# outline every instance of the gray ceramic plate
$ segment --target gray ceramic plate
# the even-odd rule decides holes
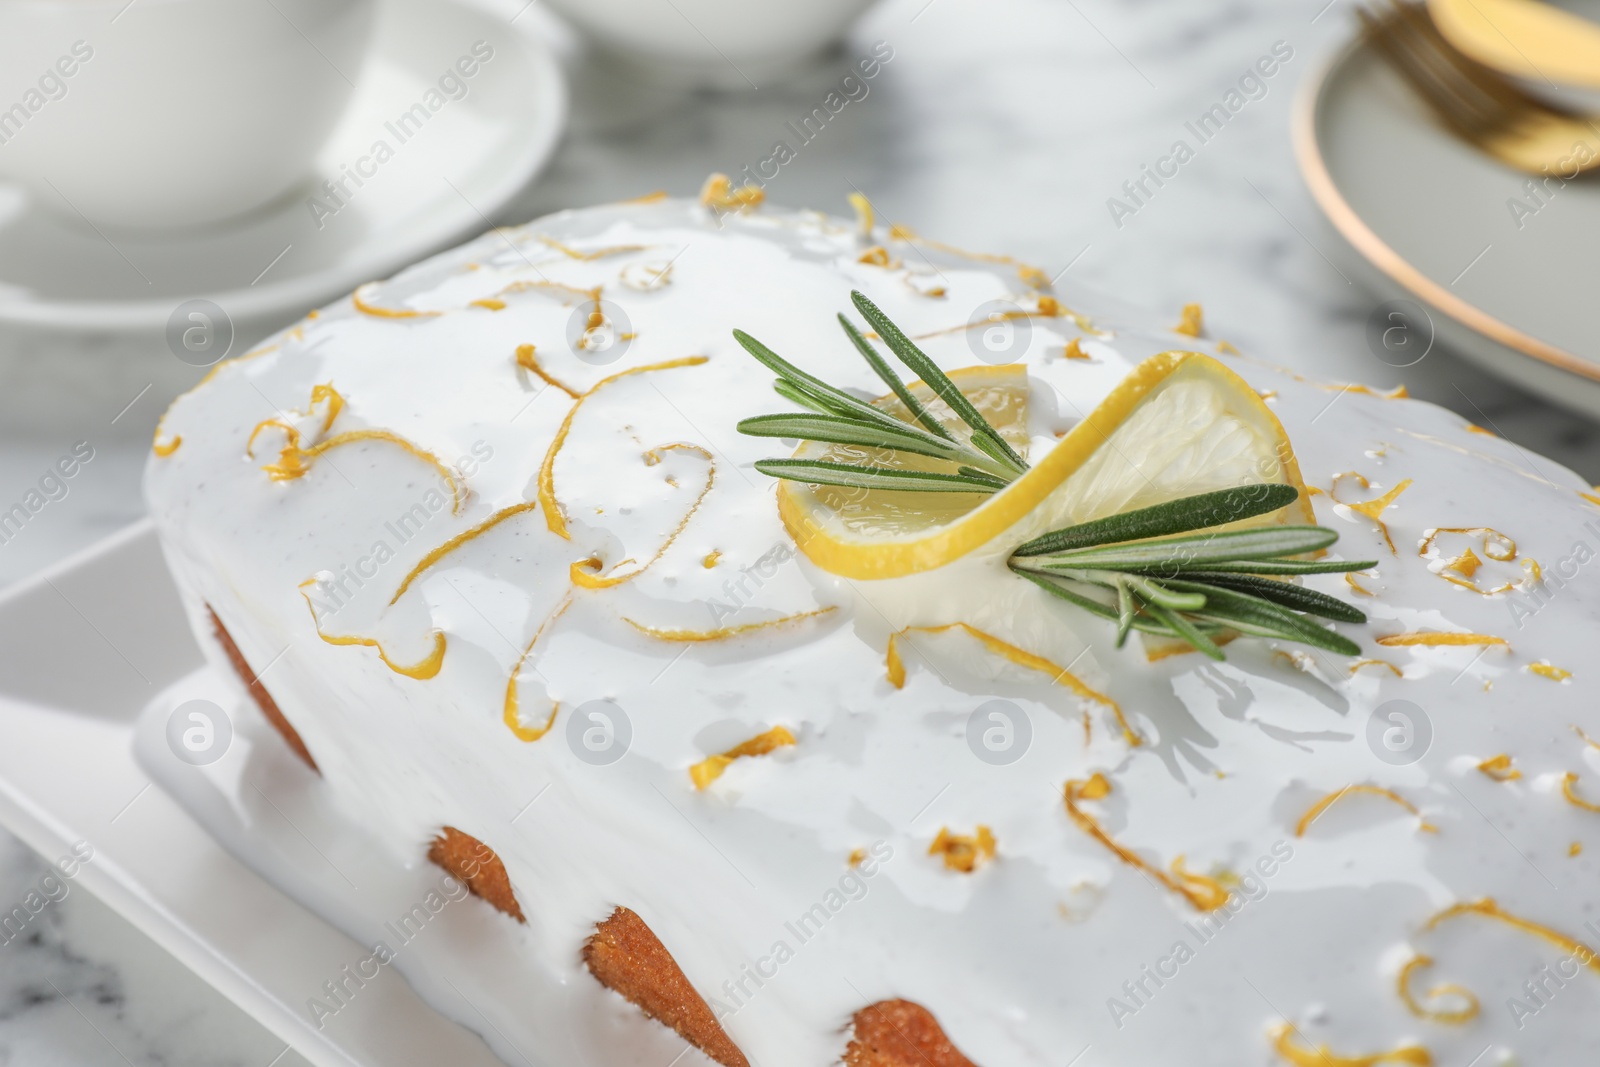
[[[1565,183],[1552,179],[1536,198],[1529,189],[1530,176],[1505,168],[1436,125],[1422,102],[1358,38],[1306,81],[1293,123],[1297,159],[1310,191],[1337,233],[1336,247],[1351,274],[1382,294],[1422,305],[1442,342],[1470,360],[1560,404],[1600,417],[1600,319],[1594,307],[1600,266],[1594,239],[1600,232],[1600,174]],[[1599,128],[1590,148],[1600,150]]]

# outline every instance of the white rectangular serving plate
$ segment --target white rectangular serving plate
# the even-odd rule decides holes
[[[148,520],[133,526],[46,572],[0,593],[0,822],[52,862],[86,840],[95,854],[76,876],[77,881],[318,1067],[409,1066],[498,1067],[501,1063],[478,1036],[431,1008],[392,967],[385,967],[318,1026],[306,1002],[346,967],[372,951],[299,903],[228,852],[134,755],[140,717],[153,700],[174,687],[207,685],[204,665]],[[241,714],[234,742],[256,770],[281,756],[251,742],[271,737]],[[407,900],[433,876],[425,871],[398,871],[395,884],[378,889],[378,899]],[[444,915],[439,925],[457,925],[468,916]],[[295,774],[291,760],[267,770]],[[222,803],[206,819],[230,817]],[[286,845],[276,863],[291,859]]]

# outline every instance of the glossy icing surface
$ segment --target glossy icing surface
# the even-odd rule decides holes
[[[1112,647],[1110,627],[1015,589],[953,578],[911,593],[825,574],[798,554],[754,460],[788,450],[735,432],[738,418],[789,407],[729,335],[738,326],[830,382],[881,392],[832,319],[861,288],[948,370],[995,358],[967,325],[992,300],[1020,308],[1011,354],[1029,373],[1029,458],[1040,456],[1146,357],[1175,348],[1217,349],[1071,291],[1046,304],[1031,272],[805,214],[725,215],[671,200],[566,213],[481,238],[335,305],[219,372],[169,411],[146,477],[153,513],[197,618],[214,606],[316,758],[331,801],[417,863],[443,824],[477,835],[501,855],[528,919],[526,989],[484,992],[525,1005],[530,1036],[561,1022],[548,990],[587,982],[577,950],[594,923],[623,903],[651,924],[753,1063],[832,1064],[854,1010],[890,996],[924,1003],[967,1055],[982,1066],[1100,1064],[1293,1062],[1293,1049],[1325,1044],[1344,1057],[1425,1048],[1436,1063],[1556,1062],[1600,1037],[1600,974],[1540,930],[1600,945],[1591,894],[1600,814],[1600,754],[1574,727],[1600,735],[1588,678],[1600,611],[1590,567],[1600,546],[1600,510],[1579,478],[1430,406],[1303,380],[1245,355],[1217,356],[1264,395],[1292,441],[1319,521],[1340,531],[1339,555],[1380,560],[1374,573],[1306,579],[1368,611],[1361,661],[1241,639],[1223,664]],[[701,789],[689,769],[781,725],[796,742],[731,760]],[[997,653],[985,632],[1070,670],[1080,690]],[[591,1027],[573,1039],[579,1059],[605,1063],[610,1031]],[[892,632],[923,626],[897,640],[905,684],[892,685],[885,660]],[[1190,874],[1228,891],[1223,909],[1202,911],[1206,897]],[[952,864],[951,836],[971,838],[977,862]],[[1106,701],[1115,700],[1140,743],[1131,744]],[[1346,791],[1298,832],[1320,799]]]

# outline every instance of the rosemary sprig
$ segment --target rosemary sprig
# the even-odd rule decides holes
[[[746,351],[778,376],[774,387],[780,395],[810,410],[805,413],[760,416],[741,421],[737,428],[748,435],[790,438],[921,455],[956,463],[957,471],[936,478],[904,480],[904,470],[874,463],[777,466],[765,473],[823,484],[886,487],[888,479],[905,482],[897,488],[988,493],[1003,488],[1028,469],[1027,464],[937,366],[860,293],[852,294],[858,308],[893,351],[971,430],[964,441],[930,413],[854,325],[841,314],[838,321],[857,351],[917,421],[909,423],[800,370],[744,331],[735,329],[733,336]],[[837,469],[849,466],[872,476]],[[762,461],[767,466],[781,461]]]
[[[861,292],[852,290],[851,296],[853,304],[898,358],[947,404],[956,415],[972,429],[972,444],[996,460],[1011,467],[1016,475],[1028,470],[1028,465],[976,409],[950,378]]]
[[[873,369],[917,420],[931,432],[953,442],[955,438],[944,425],[932,416],[845,315],[839,314],[836,318],[858,351]]]
[[[767,459],[754,463],[757,470],[770,476],[837,486],[908,491],[967,492],[991,492],[1005,483],[970,468],[961,468],[966,474],[949,474],[911,470],[899,470],[826,461]]]
[[[1224,660],[1219,638],[1240,634],[1298,642],[1347,655],[1359,654],[1356,643],[1314,621],[1313,617],[1364,624],[1366,615],[1342,601],[1281,579],[1303,574],[1350,572],[1376,566],[1375,561],[1308,560],[1302,557],[1335,544],[1337,532],[1310,524],[1231,528],[1238,522],[1276,511],[1296,501],[1298,489],[1264,482],[1198,494],[1053,530],[1016,548],[1007,562],[1011,570],[1059,599],[1115,623],[1118,648],[1132,631],[1180,640],[1213,659]],[[777,375],[774,390],[806,411],[758,416],[740,421],[738,430],[752,436],[795,439],[867,449],[863,462],[764,458],[754,466],[769,476],[811,483],[887,491],[990,493],[1001,491],[1030,468],[944,372],[864,295],[852,291],[853,304],[893,355],[966,425],[962,434],[936,419],[862,333],[843,314],[837,317],[851,344],[904,407],[911,420],[901,419],[801,370],[743,331],[733,331],[740,346]],[[952,463],[953,471],[927,471],[889,465],[900,452]]]
[[[1277,484],[1259,484],[1231,488],[1172,501],[1132,512],[1125,512],[1086,522],[1033,539],[1014,550],[1016,556],[1032,556],[1155,537],[1224,525],[1275,511],[1295,501],[1299,492],[1291,486]]]
[[[1215,660],[1225,657],[1212,637],[1226,631],[1299,642],[1348,655],[1360,653],[1357,644],[1309,619],[1313,616],[1354,623],[1366,622],[1364,613],[1338,599],[1267,576],[1352,571],[1375,566],[1375,561],[1309,561],[1292,557],[1331,546],[1339,535],[1319,526],[1293,525],[1226,530],[1215,526],[1275,510],[1297,497],[1291,487],[1257,484],[1187,497],[1050,532],[1019,547],[1008,560],[1011,570],[1056,596],[1117,622],[1119,647],[1131,629],[1182,640]]]

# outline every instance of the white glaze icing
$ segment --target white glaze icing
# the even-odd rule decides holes
[[[832,319],[860,287],[912,335],[959,327],[986,300],[1036,301],[1015,268],[889,242],[899,268],[862,265],[856,228],[816,215],[713,216],[674,200],[565,213],[484,237],[362,292],[371,305],[440,313],[392,319],[337,303],[177,401],[163,425],[182,445],[150,460],[146,486],[169,560],[197,619],[213,605],[315,755],[329,800],[415,863],[442,824],[478,835],[503,858],[526,915],[529,987],[493,995],[547,1028],[551,989],[586,982],[578,949],[594,923],[625,903],[660,936],[754,1064],[811,1067],[836,1061],[857,1008],[893,996],[925,1004],[964,1053],[983,1066],[1084,1064],[1271,1064],[1268,1028],[1285,1018],[1345,1055],[1422,1043],[1438,1062],[1561,1061],[1595,1041],[1600,975],[1586,970],[1535,1006],[1521,984],[1564,952],[1476,917],[1423,932],[1428,916],[1455,902],[1493,895],[1506,910],[1596,944],[1600,923],[1588,894],[1600,817],[1562,799],[1562,773],[1600,800],[1600,757],[1570,727],[1600,733],[1588,687],[1600,599],[1585,561],[1531,614],[1444,581],[1416,551],[1430,527],[1495,527],[1555,577],[1559,560],[1600,550],[1600,512],[1577,477],[1430,406],[1329,388],[1241,356],[1218,357],[1271,397],[1312,487],[1356,469],[1373,488],[1340,481],[1339,499],[1359,502],[1414,479],[1384,516],[1395,553],[1370,519],[1318,495],[1317,519],[1341,532],[1340,555],[1381,560],[1359,597],[1336,575],[1307,580],[1368,610],[1370,625],[1341,629],[1405,676],[1323,655],[1280,657],[1266,641],[1236,641],[1225,664],[1111,648],[1109,627],[1062,606],[1039,641],[1122,706],[1146,743],[1128,746],[1106,710],[951,633],[903,645],[909,677],[899,691],[884,676],[889,622],[978,609],[963,582],[942,606],[835,579],[797,557],[754,460],[786,450],[734,432],[738,417],[787,407],[728,334],[741,327],[827,380],[880,392]],[[1046,449],[1147,355],[1206,343],[1168,334],[1094,296],[1067,291],[1061,301],[1094,314],[1095,337],[1064,317],[1029,320],[1032,448]],[[1073,825],[1061,785],[1100,771],[1115,789],[1090,809],[1116,839],[1155,864],[1242,873],[1277,853],[1219,934],[1201,943],[1201,914]],[[459,514],[428,464],[387,442],[356,442],[316,458],[305,477],[275,483],[264,472],[283,436],[269,428],[246,457],[252,426],[280,416],[316,441],[324,408],[302,416],[318,383],[331,383],[346,402],[327,435],[382,428],[467,471]],[[424,553],[504,508],[534,500],[541,461],[578,394],[621,370],[690,356],[706,362],[617,379],[584,403],[552,471],[572,540],[558,538],[537,506],[469,542],[387,601]],[[568,594],[568,566],[593,554],[620,574],[653,557],[715,468],[710,491],[666,552],[633,581],[576,595],[529,655],[518,690],[524,725],[538,725],[559,700],[555,729],[530,744],[501,722],[505,686],[524,649]],[[1483,1013],[1462,1027],[1410,1015],[1394,988],[1410,945],[1438,960],[1414,985],[1453,981],[1477,991]],[[636,335],[614,363],[587,364],[569,343],[578,297],[548,284],[603,291]],[[1432,721],[1432,747],[1410,766],[1381,762],[1366,742],[1369,715],[1389,700],[1411,701]],[[995,697],[1024,709],[1033,738],[1011,766],[984,764],[966,744],[969,715]],[[566,731],[577,707],[614,700],[632,724],[628,753],[607,767],[584,763]],[[421,681],[389,670],[374,648],[322,642],[298,586],[320,572],[342,580],[347,594],[321,590],[323,633],[375,637],[395,664],[423,661],[438,630],[448,647],[438,675]],[[787,926],[839,885],[850,852],[878,842],[893,856],[806,942]],[[799,745],[735,763],[705,792],[691,787],[688,766],[781,722]],[[968,833],[991,826],[1000,856],[970,875],[949,870],[926,850],[941,826]],[[1350,796],[1297,838],[1294,825],[1317,798],[1357,782],[1390,788],[1418,806],[1437,833],[1381,797]],[[664,643],[628,624],[703,631],[825,609],[826,614],[708,644]],[[1374,638],[1421,629],[1503,636],[1510,648],[1383,648]],[[978,362],[960,331],[924,344],[947,369]],[[589,1026],[570,1036],[580,1058],[606,1063],[611,1031]],[[782,941],[795,953],[758,987],[745,975]],[[1507,751],[1525,777],[1498,783],[1475,764]],[[643,249],[582,261],[540,238],[585,251],[639,244]],[[906,272],[937,275],[943,299],[914,292]],[[528,343],[559,389],[516,365]],[[666,285],[639,288],[646,266],[671,263]],[[1560,682],[1527,670],[1542,659],[1575,672]],[[1490,561],[1479,575],[1523,579],[1519,567]],[[1061,359],[1062,345],[1080,335],[1090,361]],[[1508,997],[1538,1009],[1514,1021]]]

